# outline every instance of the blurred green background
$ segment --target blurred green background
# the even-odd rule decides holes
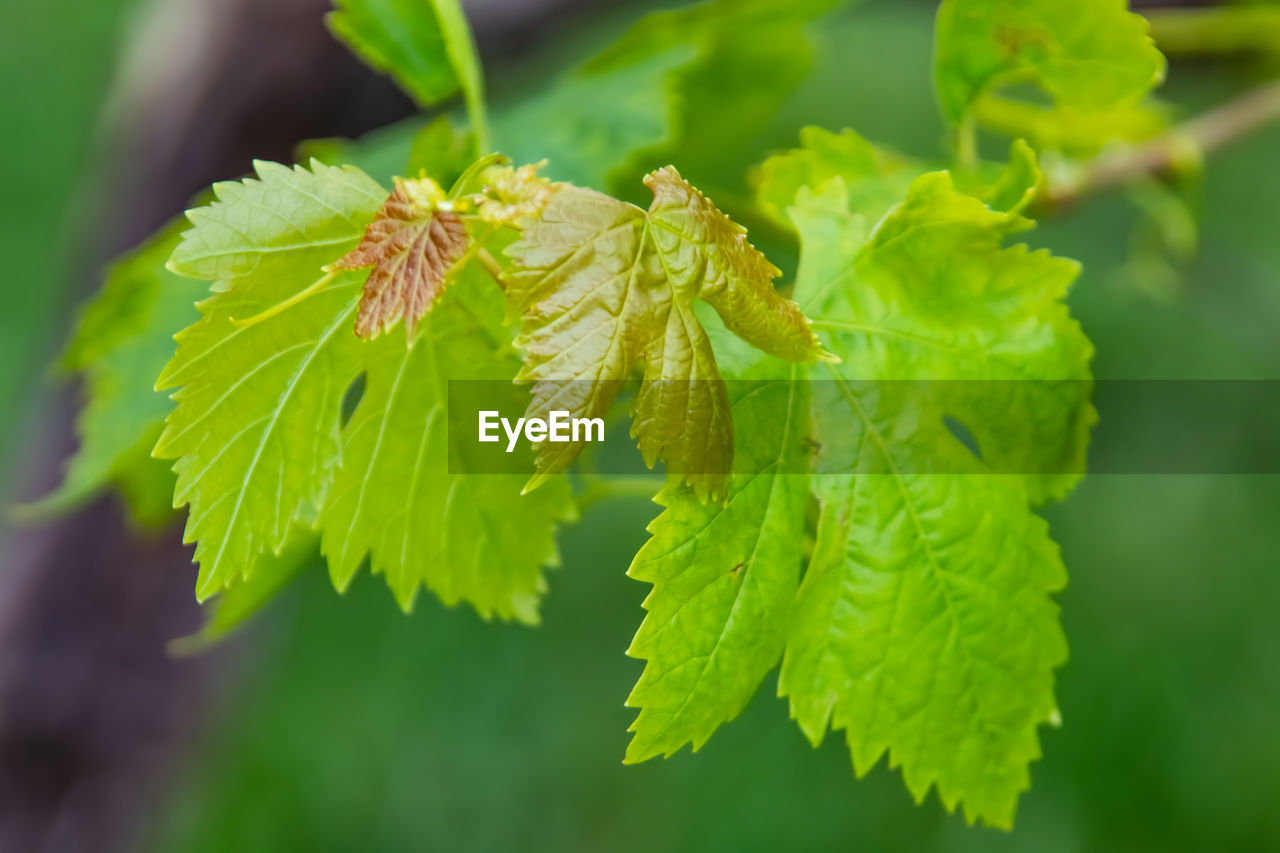
[[[228,673],[207,705],[196,736],[169,764],[169,776],[142,818],[137,850],[190,852],[370,850],[723,851],[790,850],[1053,851],[1280,850],[1280,575],[1277,558],[1280,477],[1092,477],[1048,514],[1072,580],[1060,599],[1072,657],[1058,679],[1063,727],[1042,731],[1043,751],[1012,834],[966,826],[931,797],[915,807],[896,772],[880,767],[856,781],[838,736],[812,751],[767,683],[743,717],[719,731],[701,752],[626,768],[620,762],[632,713],[621,705],[642,664],[624,657],[646,589],[623,575],[656,508],[640,500],[601,504],[563,535],[564,567],[553,574],[541,628],[485,624],[469,610],[446,610],[425,595],[412,618],[401,615],[380,580],[363,575],[344,599],[334,594],[322,572],[312,572],[229,650]],[[1096,374],[1102,378],[1280,378],[1280,169],[1280,128],[1271,128],[1212,158],[1203,180],[1201,252],[1173,277],[1154,278],[1133,250],[1139,213],[1120,194],[1096,199],[1039,226],[1029,240],[1085,263],[1071,306],[1097,347]],[[59,1],[85,30],[85,45],[66,46],[76,31],[32,21],[30,31],[75,60],[48,75],[29,73],[40,45],[1,58],[30,85],[9,88],[9,132],[0,137],[0,161],[25,175],[4,194],[6,255],[27,265],[10,276],[0,351],[5,443],[13,451],[14,422],[34,405],[35,382],[70,314],[64,280],[88,231],[69,239],[61,226],[77,205],[73,187],[110,163],[85,160],[83,139],[92,125],[124,0]],[[854,8],[819,30],[815,70],[755,140],[756,153],[793,145],[800,125],[848,126],[912,154],[936,155],[943,136],[930,85],[932,4],[881,0]],[[1174,63],[1165,96],[1182,110],[1213,103],[1245,86],[1250,69],[1231,62]],[[572,42],[550,36],[534,67],[547,66],[616,30],[618,16],[600,22],[588,9],[576,17]],[[529,85],[521,66],[486,55],[498,94]],[[1125,439],[1140,447],[1147,433],[1137,429]]]

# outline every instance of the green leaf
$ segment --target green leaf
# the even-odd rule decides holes
[[[1028,763],[1040,756],[1036,729],[1054,714],[1053,669],[1066,661],[1066,647],[1050,595],[1065,584],[1065,573],[1044,522],[1029,512],[1017,491],[997,478],[925,475],[900,477],[866,476],[819,483],[822,506],[813,554],[795,604],[778,690],[791,700],[792,715],[815,745],[829,726],[844,729],[857,774],[866,774],[886,751],[919,802],[934,784],[949,811],[962,801],[967,818],[1009,829],[1019,793],[1029,786]]]
[[[820,190],[835,178],[841,179],[848,212],[860,216],[869,228],[904,198],[910,186],[928,167],[924,163],[877,147],[849,128],[838,134],[818,127],[805,127],[800,132],[801,147],[768,157],[755,171],[756,199],[763,211],[782,226],[793,227],[788,211],[803,189]],[[1019,213],[1031,202],[1043,181],[1035,151],[1022,140],[1013,141],[1008,162],[1001,164],[983,161],[977,167],[957,175],[959,188],[1001,211]]]
[[[161,386],[180,388],[156,455],[177,459],[176,504],[190,503],[186,540],[195,542],[200,571],[196,595],[203,600],[229,586],[252,580],[259,566],[272,566],[298,524],[316,527],[336,585],[344,590],[366,556],[387,579],[402,607],[411,608],[418,586],[425,583],[449,604],[465,599],[483,615],[535,621],[542,565],[555,562],[554,525],[573,513],[567,486],[560,480],[537,496],[521,497],[519,479],[496,476],[455,476],[449,473],[445,414],[447,381],[463,377],[511,381],[519,365],[501,325],[501,294],[478,274],[456,280],[417,327],[413,348],[401,333],[364,343],[354,332],[363,281],[369,274],[340,270],[336,261],[357,246],[389,195],[354,168],[335,169],[315,163],[310,171],[259,163],[259,180],[219,186],[217,203],[196,212],[172,265],[179,270],[238,272],[200,306],[203,319],[180,334],[178,352],[161,377]],[[346,396],[362,376],[364,393],[344,424]],[[273,213],[287,208],[287,216],[260,214],[266,198]],[[519,535],[484,534],[499,529]]]
[[[488,147],[483,104],[484,94],[483,79],[470,30],[457,0],[335,0],[336,9],[326,19],[334,34],[377,70],[392,75],[421,106],[430,106],[445,100],[459,90],[463,91],[478,146],[482,151]]]
[[[448,56],[445,33],[434,3],[423,0],[334,0],[335,9],[325,19],[332,33],[379,72],[392,75],[419,104],[427,106],[443,101],[460,90],[461,81]]]
[[[673,472],[696,484],[699,495],[722,495],[733,446],[728,400],[707,336],[692,313],[692,300],[701,299],[712,305],[733,332],[760,349],[790,360],[811,361],[826,356],[797,307],[775,291],[771,282],[780,272],[746,240],[744,229],[731,221],[669,166],[645,178],[655,197],[648,212],[593,191],[566,185],[553,195],[541,220],[530,224],[507,252],[515,264],[507,285],[512,314],[524,315],[519,344],[527,353],[520,378],[536,383],[529,416],[546,418],[552,409],[566,410],[574,417],[604,417],[637,362],[645,361],[644,382],[633,409],[633,431],[648,465],[664,458]],[[583,446],[579,443],[543,444],[533,485],[571,463]]]
[[[100,292],[88,303],[62,362],[65,368],[83,374],[85,405],[76,423],[80,445],[59,488],[38,503],[23,508],[23,514],[38,516],[64,512],[92,497],[112,482],[126,491],[127,504],[135,521],[154,527],[170,520],[173,477],[162,464],[150,458],[149,452],[172,405],[167,396],[155,391],[154,380],[174,352],[173,333],[198,317],[195,305],[200,288],[166,270],[164,264],[176,245],[181,231],[175,222],[130,254],[114,263]]]
[[[1045,106],[993,95],[984,95],[973,104],[973,115],[982,126],[998,133],[1027,139],[1037,150],[1058,152],[1076,158],[1095,157],[1107,143],[1118,142],[1136,143],[1149,139],[1167,130],[1170,124],[1169,108],[1150,99],[1137,103],[1126,102],[1102,109],[1087,110],[1068,105]]]
[[[549,161],[548,174],[559,180],[607,191],[626,170],[635,153],[660,146],[674,139],[669,77],[676,68],[688,63],[695,53],[690,46],[676,45],[619,67],[606,69],[576,68],[538,92],[496,112],[494,120],[495,146],[517,162]]]
[[[929,173],[916,180],[906,200],[879,225],[852,267],[858,286],[848,286],[850,273],[827,275],[828,289],[814,292],[815,327],[826,331],[847,363],[847,376],[883,380],[932,380],[930,402],[944,408],[933,427],[938,442],[925,445],[931,454],[945,442],[944,414],[962,422],[976,438],[986,463],[993,471],[1014,473],[1034,503],[1063,496],[1083,474],[1089,428],[1097,416],[1089,404],[1089,362],[1094,351],[1063,302],[1069,285],[1079,275],[1079,264],[1019,245],[1003,248],[1003,239],[1033,227],[1020,215],[990,209],[974,197],[956,191],[947,173]],[[803,277],[797,284],[798,300],[808,284]]]
[[[794,475],[796,457],[804,452],[801,440],[808,420],[804,383],[763,379],[735,384],[734,420],[752,427],[738,431],[733,478],[725,504],[694,499],[687,490],[668,485],[655,500],[667,508],[649,527],[652,537],[641,549],[627,574],[654,587],[643,604],[648,612],[627,653],[649,662],[626,704],[641,709],[630,729],[635,734],[626,751],[627,763],[673,753],[688,742],[697,750],[720,724],[738,716],[766,673],[776,665],[784,645],[791,603],[799,580],[808,480]]]
[[[315,159],[332,166],[349,165],[356,167],[381,184],[390,185],[396,176],[416,176],[425,169],[443,186],[450,186],[474,160],[474,140],[470,135],[454,127],[447,115],[439,115],[428,121],[418,118],[411,118],[375,131],[355,140],[332,138],[305,141],[298,146],[297,158],[301,163]]]
[[[768,158],[758,169],[755,175],[757,201],[768,215],[780,224],[791,226],[787,211],[803,187],[818,189],[837,176],[843,179],[850,211],[861,215],[872,225],[904,197],[910,184],[923,169],[922,164],[875,146],[850,128],[838,133],[811,126],[800,130],[800,147]]]
[[[255,273],[257,278],[268,279],[304,266],[317,270],[346,250],[388,195],[382,187],[355,168],[328,166],[313,160],[310,170],[255,160],[256,178],[213,185],[216,202],[187,212],[193,227],[185,232],[170,261],[169,268],[180,275],[208,280],[220,287]]]
[[[869,233],[864,217],[852,211],[840,176],[827,181],[820,196],[805,190],[791,213],[803,241],[796,295],[842,362],[791,369],[791,379],[766,386],[776,401],[739,434],[737,462],[726,505],[703,505],[689,489],[667,488],[651,540],[638,555],[631,574],[655,584],[632,653],[649,661],[630,703],[641,708],[628,758],[635,760],[705,742],[715,726],[737,714],[769,670],[783,658],[780,688],[802,729],[816,743],[829,727],[845,728],[857,772],[866,773],[886,750],[918,799],[935,784],[947,808],[963,803],[968,817],[1007,827],[1037,751],[1036,727],[1054,714],[1053,671],[1067,653],[1051,596],[1066,580],[1057,551],[1031,505],[1074,484],[1093,414],[1088,398],[1088,344],[1061,302],[1077,266],[1003,241],[1029,224],[955,190],[946,172],[918,178],[906,198]],[[974,455],[948,432],[945,415],[955,416],[979,437],[983,458]],[[803,508],[811,498],[819,505],[812,554],[802,559]],[[739,363],[729,378],[755,382],[768,365]],[[759,392],[739,396],[734,417],[747,418]],[[933,380],[923,400],[908,393],[917,383],[888,380]],[[767,601],[747,584],[754,575],[770,588]]]
[[[287,537],[287,543],[280,554],[263,553],[255,562],[252,570],[243,581],[232,586],[207,603],[208,613],[205,623],[195,634],[170,641],[167,648],[172,655],[186,656],[207,651],[231,636],[258,614],[302,573],[315,565],[318,558],[316,536],[305,528],[295,527]]]
[[[678,9],[654,12],[638,21],[617,43],[587,64],[589,73],[612,73],[674,49],[693,49],[692,59],[673,70],[669,79],[671,124],[674,130],[670,142],[646,152],[639,167],[643,170],[676,159],[694,182],[736,183],[755,148],[751,144],[787,97],[805,77],[812,66],[812,49],[808,26],[816,18],[843,4],[845,0],[709,0]]]
[[[367,554],[374,572],[383,574],[404,610],[411,610],[418,588],[424,583],[449,606],[462,599],[473,604],[482,616],[537,622],[537,602],[545,587],[541,568],[559,563],[553,533],[557,521],[570,519],[573,506],[566,482],[560,478],[528,496],[521,496],[522,476],[450,473],[447,408],[449,381],[510,380],[520,366],[502,322],[502,295],[492,281],[474,270],[448,289],[412,349],[396,334],[367,345],[365,391],[343,434],[343,453],[332,494],[321,517],[322,544],[336,588],[345,590]]]
[[[242,328],[232,321],[258,315],[310,285],[319,267],[305,262],[289,270],[290,254],[274,255],[271,275],[254,275],[236,280],[238,286],[199,303],[203,319],[178,335],[178,352],[158,381],[159,388],[173,389],[176,406],[154,451],[158,457],[176,459],[175,506],[190,505],[184,542],[196,542],[195,559],[200,565],[196,595],[201,601],[247,575],[259,552],[282,549],[291,522],[314,520],[326,496],[340,452],[339,417],[343,395],[360,370],[361,344],[351,332],[360,295],[359,275],[347,273],[322,292],[262,322]],[[351,228],[337,250],[354,245],[361,233]],[[302,248],[291,254],[306,257],[310,250]]]
[[[1085,110],[1102,110],[1137,101],[1163,79],[1166,62],[1149,37],[1146,19],[1127,11],[1125,0],[943,0],[938,12],[935,78],[943,113],[951,122],[962,122],[980,95],[1002,85],[1028,81],[1042,88],[1059,105]]]
[[[1024,139],[1016,139],[1011,146],[1008,162],[998,169],[990,179],[984,181],[980,175],[976,186],[961,187],[967,192],[979,198],[994,210],[1017,214],[1026,209],[1039,191],[1043,183],[1043,178],[1034,149]]]
[[[178,335],[178,351],[156,384],[161,389],[180,389],[172,396],[177,404],[154,451],[158,457],[176,459],[174,506],[190,505],[185,541],[196,542],[197,597],[203,600],[247,575],[261,551],[280,551],[292,522],[315,520],[328,489],[339,454],[339,415],[343,394],[360,371],[361,345],[351,332],[359,296],[359,274],[345,273],[318,294],[262,322],[241,327],[235,321],[257,316],[312,285],[323,267],[354,247],[388,193],[356,169],[327,167],[314,161],[310,170],[257,162],[258,179],[215,184],[216,202],[187,214],[193,224],[174,253],[169,267],[182,274],[215,280],[216,295],[200,304],[202,319]]]

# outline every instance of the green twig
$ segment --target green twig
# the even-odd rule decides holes
[[[1280,53],[1280,6],[1228,6],[1222,7],[1151,9],[1144,13],[1151,26],[1151,34],[1161,51],[1167,55],[1201,55],[1258,52]]]
[[[1280,80],[1274,80],[1249,90],[1241,95],[1146,142],[1115,153],[1104,154],[1077,173],[1049,181],[1041,201],[1051,208],[1060,208],[1074,202],[1083,196],[1114,188],[1140,178],[1169,172],[1182,163],[1193,161],[1269,124],[1280,121]]]

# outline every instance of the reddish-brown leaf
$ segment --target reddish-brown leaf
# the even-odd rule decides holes
[[[457,213],[435,207],[444,195],[430,179],[409,182],[397,179],[395,190],[366,229],[363,239],[358,247],[328,268],[332,270],[350,270],[374,267],[365,285],[355,325],[356,336],[370,339],[391,328],[403,317],[408,337],[412,338],[417,324],[445,288],[448,273],[465,254],[469,244],[465,223]]]

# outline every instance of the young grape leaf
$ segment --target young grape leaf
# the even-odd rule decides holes
[[[21,511],[31,517],[68,511],[113,483],[124,492],[130,513],[135,520],[150,527],[162,524],[172,518],[173,477],[166,467],[150,457],[150,450],[173,403],[154,389],[154,380],[174,352],[173,333],[198,317],[195,307],[200,288],[164,269],[165,262],[179,241],[180,227],[169,225],[138,249],[114,263],[100,292],[88,304],[62,362],[65,368],[82,373],[86,403],[76,423],[80,444],[61,485],[51,494]]]
[[[509,345],[510,330],[502,325],[502,295],[495,284],[473,266],[441,298],[412,349],[396,334],[367,345],[365,392],[342,434],[343,450],[332,493],[321,516],[322,544],[336,588],[345,590],[367,554],[374,572],[383,574],[403,609],[410,610],[422,583],[449,605],[465,599],[483,615],[536,623],[538,599],[544,588],[541,567],[559,562],[553,535],[556,522],[572,517],[572,499],[562,478],[529,495],[521,496],[523,478],[509,475],[449,473],[447,411],[449,381],[511,380],[520,364]]]
[[[630,730],[635,733],[625,753],[628,764],[675,752],[686,742],[698,750],[718,726],[741,713],[763,677],[776,666],[785,642],[790,608],[800,578],[808,479],[795,475],[808,415],[805,383],[788,380],[791,371],[803,368],[770,364],[782,377],[735,382],[734,420],[752,427],[738,430],[733,472],[726,503],[700,501],[683,488],[667,485],[655,500],[667,509],[648,527],[653,537],[641,548],[627,574],[654,587],[644,603],[647,614],[627,653],[649,662],[626,704],[641,709]]]
[[[943,112],[951,122],[962,122],[980,95],[1003,84],[1030,80],[1052,96],[1057,104],[1087,110],[1102,110],[1137,101],[1164,78],[1165,61],[1150,38],[1145,18],[1127,11],[1125,0],[943,0],[938,12],[934,75]]]
[[[1147,140],[1167,130],[1170,124],[1170,111],[1167,106],[1149,98],[1139,103],[1124,103],[1102,109],[1086,110],[1068,105],[1044,106],[1010,98],[987,94],[977,99],[973,106],[973,115],[982,126],[997,133],[1027,139],[1037,150],[1058,152],[1077,159],[1094,157],[1109,143],[1117,141],[1131,143]]]
[[[491,167],[483,173],[484,197],[478,204],[477,211],[482,221],[496,225],[507,225],[522,229],[541,215],[552,195],[560,186],[537,174],[545,162],[513,167],[506,165]]]
[[[68,511],[112,483],[121,493],[133,520],[146,526],[160,526],[173,518],[174,477],[170,467],[150,454],[174,405],[167,394],[155,390],[154,381],[174,352],[173,333],[200,318],[195,304],[203,294],[199,286],[165,268],[184,230],[176,221],[156,234],[135,251],[113,263],[103,287],[88,304],[62,362],[66,369],[80,373],[84,384],[85,405],[76,423],[81,445],[69,463],[65,479],[52,494],[19,510],[29,518]],[[309,150],[328,153],[329,163],[352,162],[365,171],[384,169],[390,182],[392,172],[414,174],[428,165],[449,182],[470,163],[469,143],[441,116],[413,134],[404,150],[412,152],[407,169],[403,153],[379,135],[356,142],[319,141],[309,144]]]
[[[873,226],[895,205],[900,202],[915,179],[928,169],[924,163],[879,148],[849,128],[837,134],[819,127],[805,127],[800,132],[801,147],[771,156],[755,170],[756,198],[764,212],[780,224],[793,228],[788,210],[804,187],[815,191],[837,177],[842,179],[849,212],[860,215],[868,227]],[[1019,212],[1031,202],[1042,181],[1037,156],[1023,140],[1013,141],[1008,162],[1000,164],[985,161],[958,176],[959,188],[1000,211]]]
[[[427,312],[446,285],[446,277],[465,253],[470,242],[465,223],[457,213],[437,208],[446,195],[432,179],[426,177],[410,181],[395,178],[395,189],[366,228],[361,244],[327,268],[331,272],[373,267],[364,287],[355,325],[356,335],[362,338],[375,338],[403,318],[408,338],[412,340],[418,322]]]
[[[512,314],[524,315],[518,344],[527,352],[520,378],[535,383],[529,415],[546,418],[551,410],[565,410],[575,417],[603,417],[638,361],[645,360],[644,384],[633,409],[633,432],[649,465],[663,457],[673,472],[696,484],[699,495],[721,495],[730,464],[733,434],[727,395],[706,336],[690,309],[694,299],[710,303],[733,332],[760,349],[789,360],[812,361],[826,356],[799,310],[772,287],[778,272],[747,240],[744,232],[669,166],[645,178],[655,196],[648,212],[593,191],[566,185],[553,195],[540,221],[531,223],[507,252],[515,264],[507,285]],[[533,485],[572,462],[582,443],[543,444]]]
[[[178,335],[178,351],[157,382],[158,389],[179,388],[173,397],[177,404],[154,451],[158,457],[176,459],[174,506],[190,505],[185,541],[196,542],[197,597],[203,600],[247,574],[260,551],[280,551],[291,523],[314,518],[324,499],[338,454],[338,408],[345,390],[359,372],[360,343],[350,332],[359,296],[358,277],[347,272],[322,292],[262,322],[246,326],[237,323],[272,308],[312,284],[321,268],[358,244],[362,230],[388,194],[359,170],[312,164],[310,170],[256,162],[257,179],[215,184],[216,202],[188,213],[192,224],[168,264],[178,274],[214,281],[215,296],[199,304],[203,319]]]
[[[909,158],[879,148],[851,129],[835,133],[820,127],[808,126],[800,130],[800,147],[770,157],[755,170],[756,199],[765,212],[778,223],[790,227],[791,222],[787,212],[802,187],[819,188],[836,176],[843,178],[851,210],[862,215],[871,226],[902,199],[911,183],[925,168]]]
[[[365,343],[351,331],[361,298],[362,273],[332,268],[337,260],[358,246],[389,194],[355,168],[336,169],[313,163],[311,171],[259,163],[259,180],[218,186],[219,201],[190,215],[193,224],[171,262],[178,272],[231,274],[201,306],[202,320],[179,335],[179,350],[161,378],[161,386],[180,388],[156,455],[177,459],[176,504],[190,503],[186,540],[197,542],[198,597],[204,599],[257,570],[260,561],[283,550],[294,523],[317,525],[334,580],[343,589],[367,553],[406,609],[424,581],[449,604],[466,599],[483,614],[533,621],[543,584],[539,568],[555,558],[553,533],[556,521],[572,514],[567,486],[560,481],[537,497],[521,498],[519,482],[510,478],[450,475],[444,439],[445,382],[460,375],[510,381],[517,367],[493,311],[502,307],[494,291],[487,311],[466,293],[477,281],[451,288],[418,327],[413,349],[398,334]],[[364,393],[349,422],[343,425],[344,398],[359,376],[365,377]],[[519,530],[520,536],[495,536],[492,548],[474,548],[476,530]],[[262,215],[264,199],[272,199],[269,216]]]
[[[313,519],[324,502],[340,452],[338,421],[343,394],[359,372],[363,346],[351,331],[360,294],[358,276],[348,272],[324,291],[268,319],[245,328],[232,321],[257,315],[308,286],[320,265],[304,264],[290,271],[278,255],[271,277],[253,275],[236,280],[239,286],[199,303],[203,319],[178,335],[178,351],[156,386],[173,390],[176,404],[154,452],[158,456],[177,460],[174,506],[190,505],[185,541],[196,543],[195,558],[200,565],[196,597],[203,600],[247,574],[259,552],[282,549],[291,523]],[[342,245],[349,246],[359,239],[359,230],[349,230]]]
[[[264,279],[292,272],[304,266],[316,271],[348,249],[387,197],[386,190],[355,168],[328,166],[313,160],[310,170],[255,160],[256,179],[215,183],[213,189],[216,200],[210,205],[187,212],[193,227],[185,232],[168,265],[177,274],[214,282],[215,289],[233,285],[236,279],[253,276]]]
[[[1037,751],[1036,728],[1054,712],[1053,670],[1066,656],[1051,594],[1065,581],[1060,559],[1031,503],[1061,493],[1075,481],[1093,414],[1088,402],[1088,344],[1061,302],[1076,265],[1003,241],[1028,223],[956,191],[947,173],[930,173],[915,181],[906,199],[868,233],[863,217],[852,211],[840,176],[827,181],[820,196],[804,191],[792,212],[803,242],[796,294],[842,363],[792,368],[791,379],[767,386],[768,393],[793,402],[752,413],[762,393],[743,393],[734,404],[735,418],[754,417],[752,432],[737,434],[738,456],[727,504],[703,505],[689,489],[667,486],[659,500],[665,507],[631,573],[654,584],[632,652],[648,662],[629,704],[640,707],[627,760],[671,753],[687,742],[699,747],[718,724],[737,715],[769,669],[784,660],[779,684],[804,732],[816,743],[828,727],[845,728],[857,772],[865,773],[887,749],[917,799],[935,784],[949,809],[962,802],[969,818],[1007,827]],[[820,507],[814,546],[800,581],[802,509],[811,492]],[[985,456],[979,459],[950,434],[943,420],[952,413],[980,436]],[[943,391],[909,402],[901,391],[921,379],[935,380]],[[749,582],[754,575],[786,604],[765,603]],[[738,368],[729,378],[754,381],[763,365]],[[751,519],[750,535],[730,536],[740,519]],[[852,447],[853,455],[834,466],[830,458]]]
[[[1017,139],[1011,144],[1008,162],[994,171],[987,163],[981,163],[976,175],[965,175],[966,185],[957,187],[982,200],[993,210],[1017,214],[1022,213],[1032,202],[1044,183],[1038,159],[1033,148],[1024,139]]]

